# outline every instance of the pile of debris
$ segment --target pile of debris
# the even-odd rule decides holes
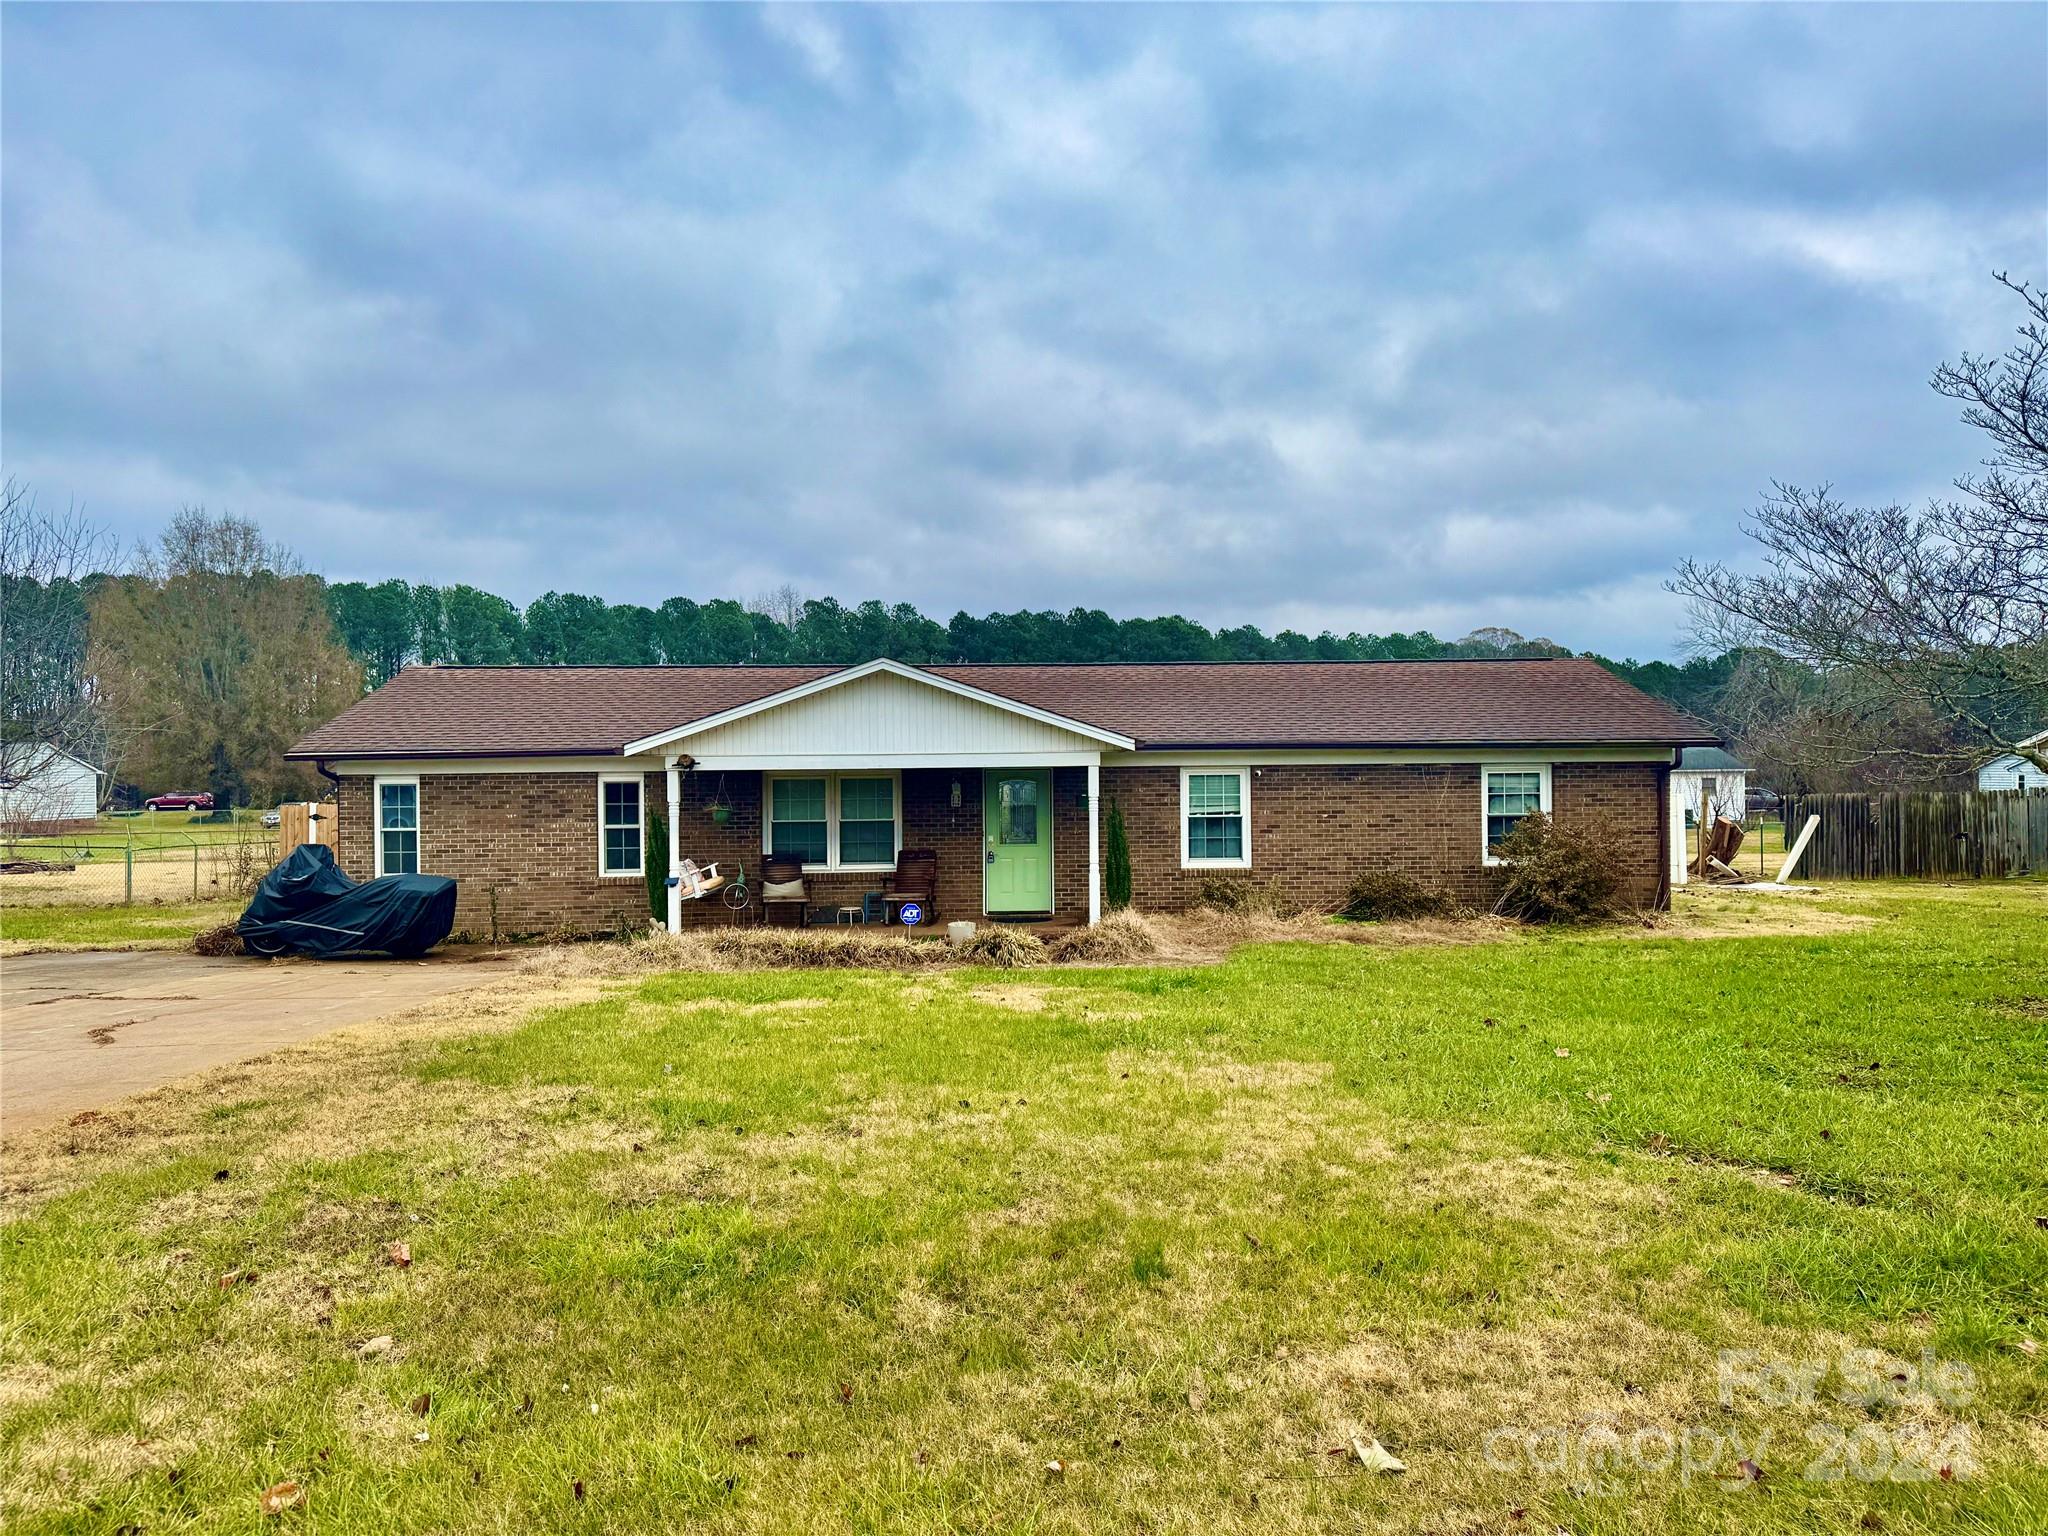
[[[1696,877],[1722,883],[1749,883],[1750,877],[1740,873],[1733,864],[1746,836],[1742,824],[1726,817],[1716,817],[1699,838],[1698,851],[1691,867],[1691,874]]]

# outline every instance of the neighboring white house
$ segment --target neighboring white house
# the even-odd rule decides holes
[[[16,742],[0,748],[0,825],[10,830],[67,830],[92,827],[98,810],[103,771],[52,744],[36,742]]]
[[[1747,767],[1720,747],[1690,747],[1683,749],[1669,779],[1671,848],[1671,877],[1674,885],[1685,885],[1688,875],[1687,830],[1698,823],[1704,797],[1710,817],[1744,821],[1747,795]]]
[[[2006,753],[1982,765],[1977,774],[1978,790],[2035,790],[2048,789],[2048,771],[2033,761],[2016,753]],[[2035,748],[2048,744],[2048,731],[2042,731],[2019,742],[2020,747]]]

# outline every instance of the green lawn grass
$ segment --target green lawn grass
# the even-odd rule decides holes
[[[289,1478],[306,1494],[277,1524],[306,1530],[1515,1531],[2021,1531],[2048,1528],[2048,1377],[2038,1353],[2048,1254],[2048,885],[1877,887],[1827,898],[1809,935],[1704,940],[1621,934],[1459,946],[1260,945],[1214,967],[889,976],[818,972],[659,976],[554,1005],[527,980],[508,1020],[449,1021],[273,1057],[177,1099],[15,1151],[0,1339],[0,1512],[11,1530],[254,1530],[261,1490]],[[1846,1404],[1838,1365],[1809,1405],[1763,1402],[1752,1371],[1861,1349],[1883,1350],[1900,1401]],[[1910,1392],[1922,1351],[1973,1376],[1967,1403]],[[1374,1437],[1408,1462],[1405,1477],[1361,1474],[1351,1442]],[[1755,1350],[1724,1409],[1717,1352]]]
[[[242,899],[204,901],[94,905],[0,905],[0,955],[67,949],[116,949],[183,948],[200,931],[237,920],[246,904]]]

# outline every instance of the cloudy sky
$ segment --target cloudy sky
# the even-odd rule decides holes
[[[1970,464],[1976,444],[1924,380],[1944,355],[2002,347],[2016,317],[1987,274],[2048,275],[2048,7],[1439,9],[7,8],[4,13],[4,436],[5,471],[138,537],[184,503],[250,515],[332,577],[471,581],[523,602],[552,587],[638,601],[799,590],[952,610],[1083,605],[1314,630],[1511,627],[1617,653],[1673,655],[1684,616],[1660,584],[1681,555],[1734,553],[1740,513],[1773,478],[1832,481],[1857,500],[1923,497]]]

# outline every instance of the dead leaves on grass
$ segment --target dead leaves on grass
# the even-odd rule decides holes
[[[1407,1464],[1389,1451],[1375,1438],[1353,1437],[1351,1448],[1361,1466],[1369,1472],[1386,1475],[1399,1475],[1408,1471]]]
[[[298,1481],[286,1480],[277,1483],[265,1490],[260,1499],[260,1508],[263,1515],[272,1518],[281,1516],[289,1509],[302,1507],[306,1499],[305,1489]]]

